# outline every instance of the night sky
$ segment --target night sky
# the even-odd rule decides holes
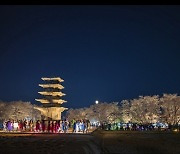
[[[90,6],[76,5],[59,5],[55,6],[51,5],[23,6],[24,5],[10,6],[0,5],[0,100],[5,101],[14,101],[21,100],[36,103],[35,98],[42,98],[37,92],[44,90],[37,85],[43,82],[40,77],[55,77],[59,76],[66,81],[62,85],[66,88],[62,91],[68,95],[62,98],[68,101],[64,106],[71,108],[87,107],[95,103],[95,100],[102,102],[120,101],[124,99],[129,99],[136,98],[140,95],[150,95],[168,93],[180,93],[180,6],[154,6],[108,5],[94,5]]]

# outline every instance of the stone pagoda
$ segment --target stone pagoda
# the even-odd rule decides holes
[[[64,110],[68,110],[60,105],[68,101],[66,101],[60,98],[65,95],[65,94],[60,91],[64,88],[60,83],[65,81],[59,77],[54,77],[56,78],[41,78],[44,82],[45,80],[45,84],[39,84],[40,87],[44,88],[44,91],[38,93],[42,95],[44,97],[41,99],[34,99],[42,103],[42,107],[35,107],[36,109],[40,111],[42,116],[42,120],[60,120],[61,118],[61,112],[63,112]]]

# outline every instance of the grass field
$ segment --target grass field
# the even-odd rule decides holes
[[[97,137],[101,145],[102,153],[110,153],[129,154],[180,154],[180,133],[174,132],[147,132],[127,131],[104,131],[98,130],[94,132],[93,131],[93,135]]]
[[[71,134],[73,133],[65,134],[60,134],[28,133],[0,133],[0,154],[34,154],[92,154],[148,154],[180,154],[180,133],[176,132],[148,132],[126,131],[108,131],[96,130],[90,134]]]
[[[0,154],[100,154],[100,148],[94,143],[95,137],[89,134],[74,134],[70,133],[66,134],[57,134],[31,133],[0,133]]]

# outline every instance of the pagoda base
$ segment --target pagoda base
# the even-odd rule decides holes
[[[35,107],[35,109],[39,110],[41,113],[42,120],[61,120],[61,112],[64,112],[62,111],[67,110],[67,108],[61,107],[47,107],[49,108],[41,107]]]

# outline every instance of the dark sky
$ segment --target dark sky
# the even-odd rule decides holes
[[[130,99],[138,97],[140,95],[148,95],[168,93],[180,93],[180,6],[129,6],[120,6],[97,5],[87,6],[56,5],[58,6],[49,5],[25,6],[21,5],[19,6],[0,6],[0,99],[4,101],[12,101],[19,100],[35,102],[35,98],[40,98],[38,91],[43,90],[37,85],[41,82],[41,77],[50,77],[59,76],[66,81],[62,85],[66,88],[62,91],[67,94],[64,99],[68,101],[64,106],[71,108],[86,107],[92,104],[97,100],[104,102],[120,101],[123,99]]]

